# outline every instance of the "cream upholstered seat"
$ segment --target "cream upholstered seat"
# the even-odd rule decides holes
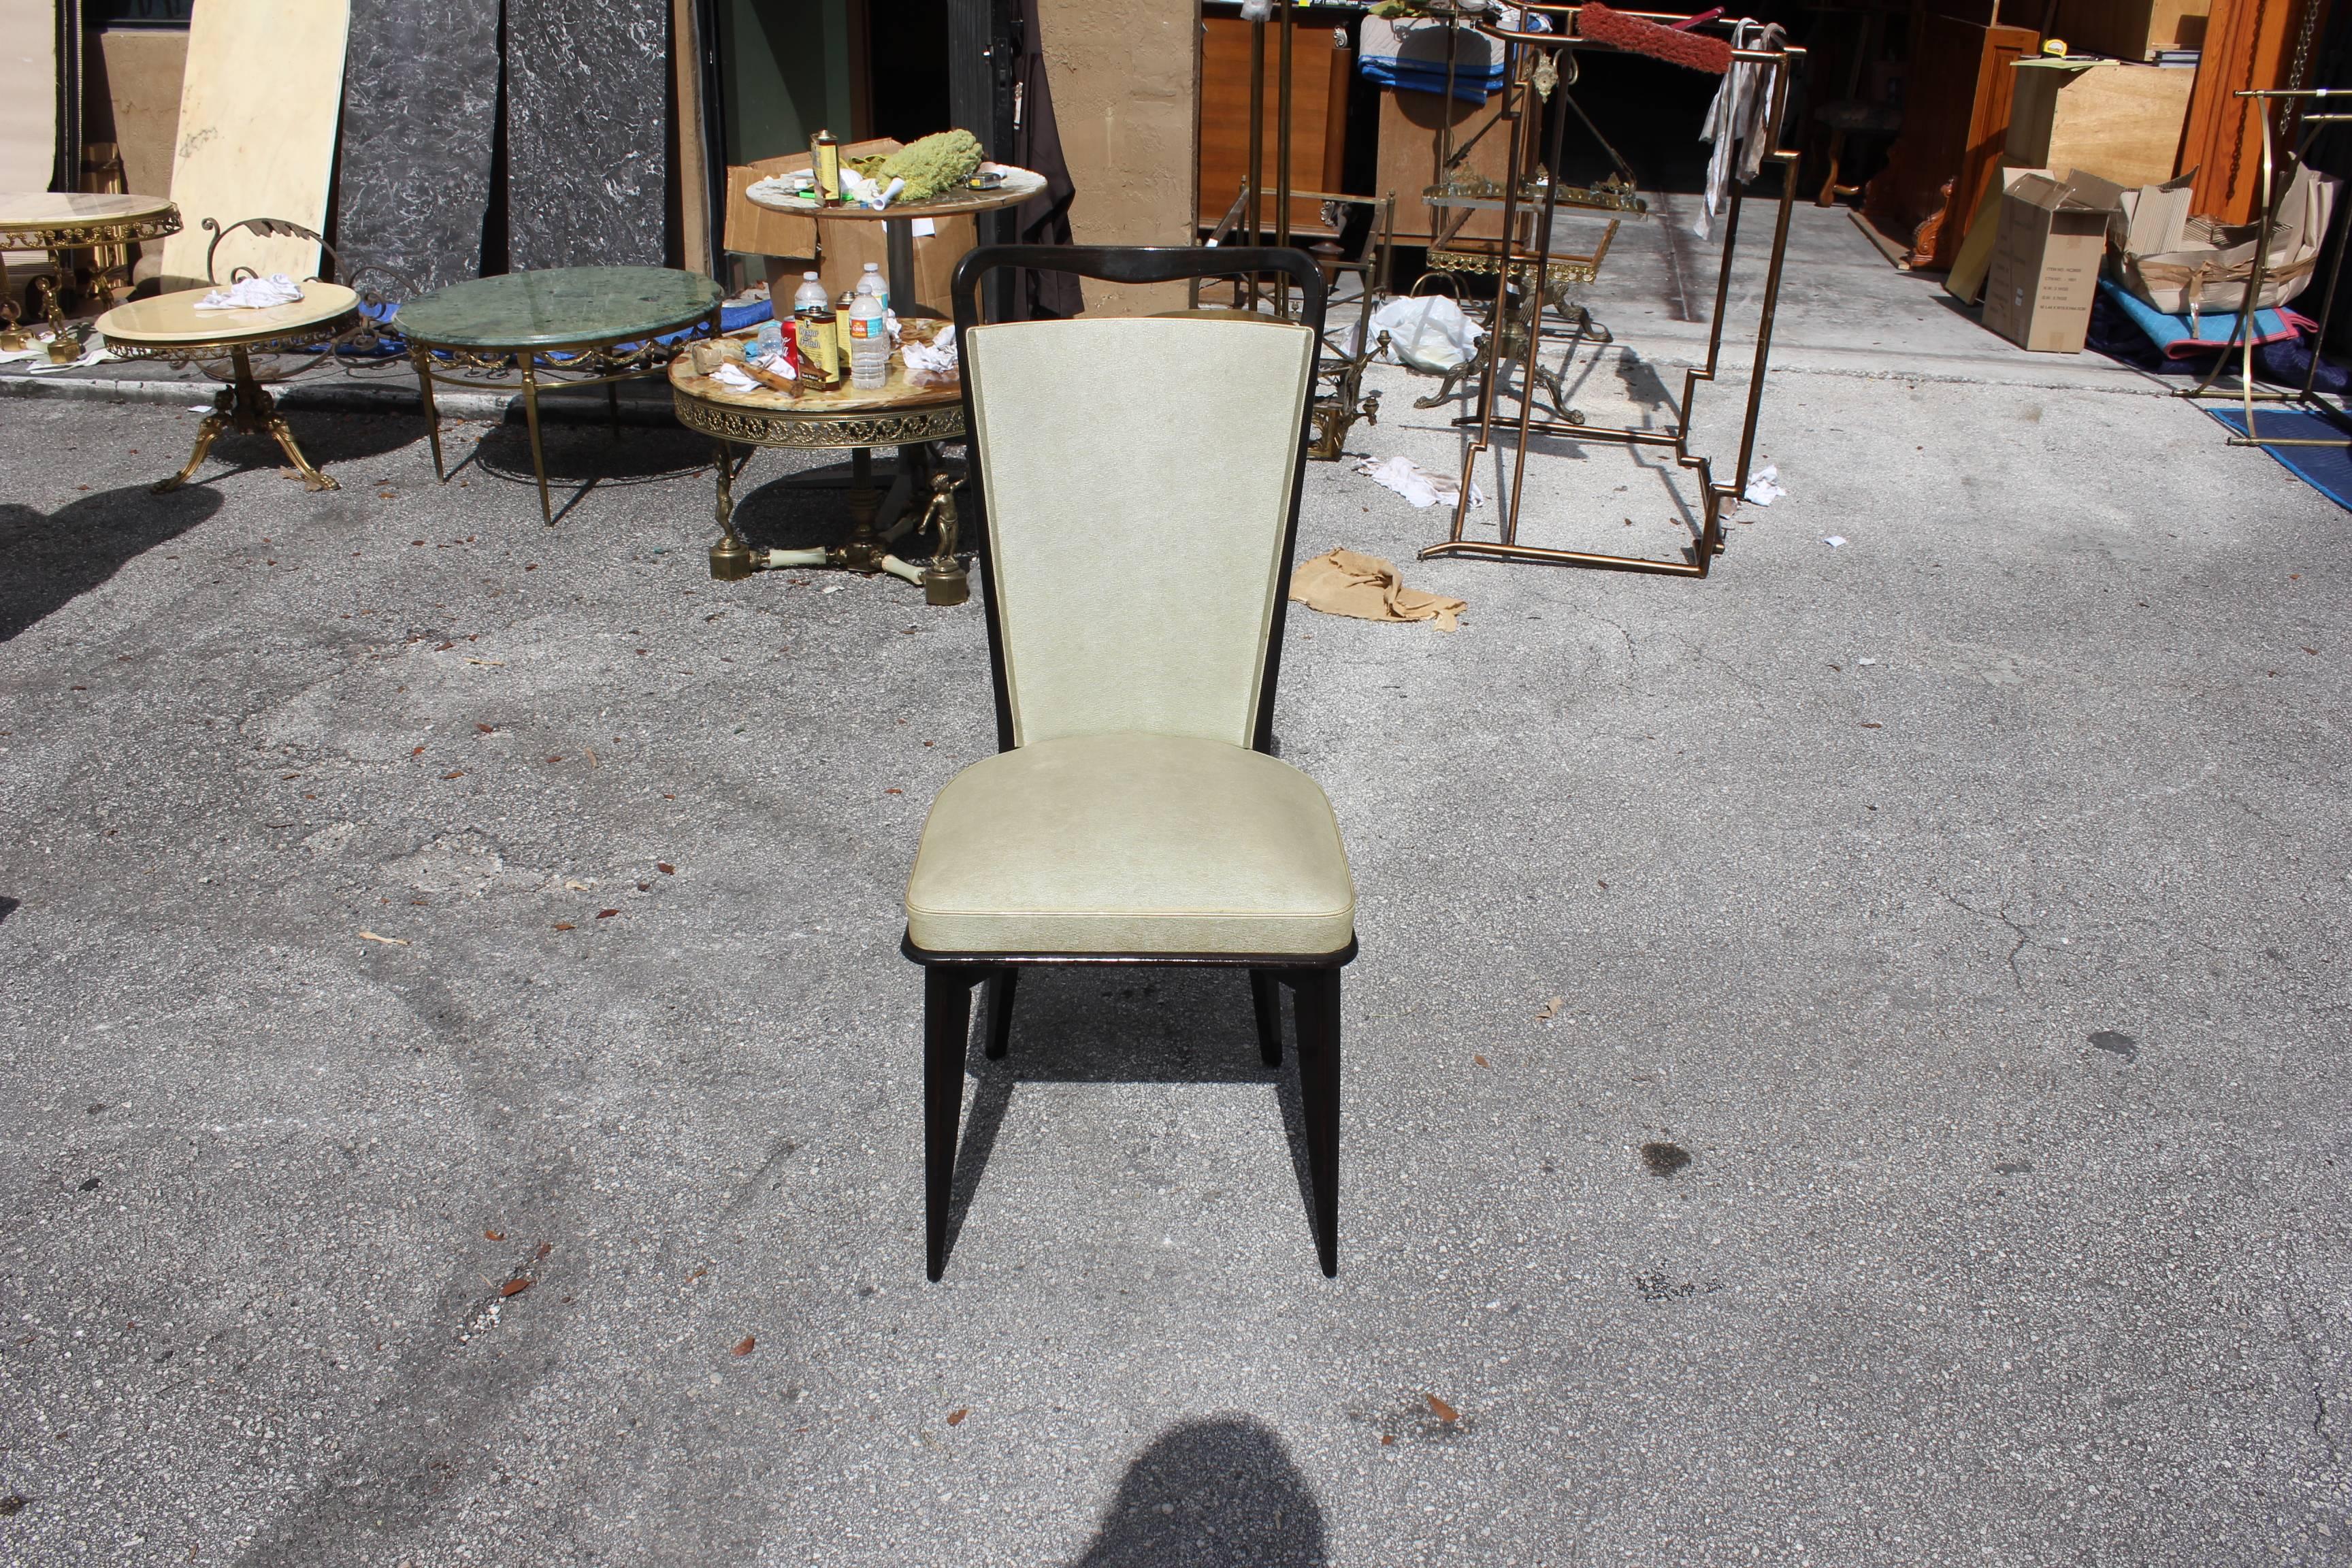
[[[1022,247],[976,250],[958,270],[956,300],[1001,752],[954,777],[933,802],[908,879],[905,952],[926,968],[926,1139],[929,1274],[940,1278],[961,1110],[971,987],[988,983],[987,1055],[1006,1052],[1016,976],[1024,965],[1096,962],[1223,964],[1248,970],[1264,1061],[1281,1064],[1280,986],[1296,992],[1300,1081],[1318,1248],[1325,1271],[1336,1270],[1339,969],[1354,956],[1354,889],[1331,804],[1312,778],[1273,757],[1273,706],[1325,289],[1312,259],[1298,250],[1121,250]],[[1296,279],[1303,306],[1297,322],[1131,317],[981,325],[974,305],[978,277],[998,266],[1066,271],[1129,282],[1281,270]]]
[[[968,767],[940,794],[928,820],[907,895],[908,941],[920,949],[948,952],[1318,954],[1343,949],[1352,937],[1353,888],[1331,805],[1311,777],[1273,758],[1220,741],[1130,731],[1045,740]]]

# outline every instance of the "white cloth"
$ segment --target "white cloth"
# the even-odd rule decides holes
[[[1766,90],[1766,64],[1737,61],[1724,78],[1703,124],[1700,139],[1711,143],[1703,208],[1691,226],[1692,234],[1706,239],[1734,176],[1733,148],[1738,143],[1737,177],[1742,184],[1758,177],[1762,161],[1779,138],[1779,113],[1786,105],[1770,101],[1776,95]],[[1731,42],[1737,49],[1780,49],[1785,34],[1777,23],[1769,26],[1745,20],[1735,24]]]
[[[732,391],[746,392],[761,390],[762,385],[736,363],[729,363],[720,365],[711,375],[710,379]]]
[[[1366,457],[1354,465],[1354,472],[1370,478],[1405,498],[1416,510],[1439,503],[1455,504],[1461,493],[1456,479],[1429,471],[1401,456],[1379,461]],[[1484,505],[1486,497],[1474,479],[1470,505]]]
[[[249,277],[237,281],[226,289],[215,289],[192,307],[197,310],[260,310],[297,302],[305,298],[302,287],[283,273],[265,277]]]

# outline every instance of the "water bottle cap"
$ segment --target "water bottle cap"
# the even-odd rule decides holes
[[[864,264],[863,270],[866,272],[879,272],[879,264],[870,261]]]
[[[813,270],[803,274],[803,280],[814,281],[818,279],[820,274]]]

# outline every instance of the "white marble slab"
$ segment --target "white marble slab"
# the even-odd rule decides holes
[[[321,230],[325,220],[334,154],[349,21],[349,0],[206,0],[194,10],[171,192],[182,213],[183,230],[163,243],[162,268],[165,290],[206,283],[205,252],[214,237],[201,226],[207,216],[226,226],[246,218],[272,216]],[[222,279],[236,265],[303,279],[316,274],[318,245],[287,238],[260,239],[245,231],[224,244],[215,266]]]

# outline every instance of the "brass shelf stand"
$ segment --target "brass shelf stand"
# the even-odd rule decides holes
[[[1763,161],[1779,166],[1781,183],[1734,474],[1728,484],[1716,480],[1713,458],[1690,452],[1691,414],[1699,383],[1715,381],[1720,369],[1728,290],[1743,207],[1743,185],[1730,183],[1705,364],[1687,371],[1671,424],[1653,428],[1610,426],[1537,416],[1538,375],[1521,377],[1517,416],[1498,418],[1510,333],[1498,330],[1488,333],[1476,411],[1454,422],[1475,433],[1465,450],[1457,500],[1448,539],[1420,551],[1420,558],[1463,556],[1704,578],[1724,546],[1723,505],[1741,495],[1748,479],[1767,373],[1796,188],[1797,153],[1779,144],[1778,136]],[[1529,545],[1518,542],[1529,442],[1539,437],[1671,449],[1678,468],[1696,474],[1701,505],[1700,526],[1681,561]],[[1479,25],[1479,30],[1505,44],[1511,148],[1507,165],[1516,175],[1503,192],[1503,236],[1493,253],[1495,320],[1507,323],[1514,279],[1545,279],[1522,333],[1530,356],[1540,342],[1542,297],[1554,289],[1554,222],[1562,206],[1628,211],[1618,198],[1565,200],[1556,175],[1544,181],[1540,204],[1527,203],[1517,174],[1527,166],[1531,133],[1554,89],[1577,80],[1580,53],[1619,53],[1570,31],[1577,6],[1538,4],[1524,8],[1547,18],[1553,30],[1545,33]],[[1492,540],[1467,536],[1475,467],[1497,443],[1498,424],[1515,456],[1509,483],[1497,498],[1497,533]],[[1752,65],[1766,73],[1757,90],[1769,94],[1763,123],[1777,128],[1784,116],[1792,70],[1803,49],[1733,50],[1734,68]],[[1553,115],[1544,168],[1559,170],[1569,115]],[[1522,210],[1537,218],[1532,247],[1517,242]],[[1727,26],[1664,13],[1643,13],[1646,20]],[[1569,324],[1580,333],[1591,318],[1580,313]]]
[[[2227,437],[2228,446],[2264,447],[2352,446],[2352,432],[2338,437],[2295,437],[2261,435],[2256,420],[2258,404],[2289,405],[2340,418],[2343,411],[2330,408],[2314,391],[2343,267],[2345,249],[2352,241],[2336,210],[2352,206],[2340,188],[2326,224],[2342,237],[2331,258],[2308,363],[2300,389],[2271,391],[2256,389],[2254,320],[2280,213],[2291,181],[2280,182],[2279,145],[2285,142],[2287,164],[2300,167],[2308,145],[2298,139],[2304,127],[2352,121],[2352,113],[2304,111],[2305,101],[2352,98],[2352,89],[2295,87],[2237,91],[2233,96],[2259,102],[2262,111],[2261,216],[2243,300],[2231,331],[2213,367],[2195,385],[2175,393],[2182,398],[2234,400],[2241,404],[2246,431]],[[2217,384],[2237,358],[2235,388]]]

